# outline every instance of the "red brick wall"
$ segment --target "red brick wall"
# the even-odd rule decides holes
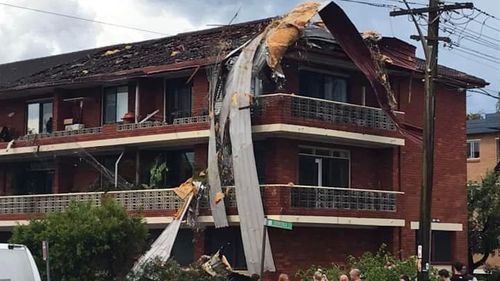
[[[279,273],[287,273],[292,280],[296,280],[295,273],[300,269],[308,268],[313,265],[321,267],[329,266],[334,263],[339,264],[344,264],[348,255],[359,256],[368,251],[374,252],[378,250],[382,244],[386,244],[390,250],[392,246],[392,232],[391,228],[381,228],[365,229],[343,228],[296,227],[291,231],[275,229],[270,229],[269,233],[277,272],[274,274],[268,274],[268,280],[277,280]]]
[[[1,106],[0,119],[0,126],[6,126],[10,128],[13,135],[16,136],[21,136],[25,134],[26,128],[26,114],[27,106],[25,100],[18,99],[14,100],[4,100],[0,101]],[[15,114],[11,117],[7,116],[11,113]]]
[[[465,231],[457,233],[455,241],[455,259],[466,262],[467,236],[465,230],[467,226],[466,193],[465,125],[465,94],[441,88],[438,91],[436,99],[435,160],[433,200],[432,218],[438,219],[442,222],[463,224]],[[405,145],[401,150],[401,188],[405,193],[403,202],[406,221],[419,221],[419,211],[421,176],[421,145],[407,140]],[[423,91],[422,85],[414,81],[410,98],[408,91],[409,83],[401,83],[401,109],[406,113],[405,121],[417,126],[422,126]],[[414,254],[415,242],[415,231],[410,230],[408,222],[401,235],[406,238],[402,241],[403,254],[406,256]]]
[[[198,70],[192,79],[192,112],[193,116],[205,114],[208,112],[208,94],[209,86],[207,76],[205,70]]]

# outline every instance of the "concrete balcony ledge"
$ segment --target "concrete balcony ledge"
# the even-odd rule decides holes
[[[405,145],[405,139],[396,129],[394,122],[379,108],[357,105],[295,95],[278,93],[256,97],[252,115],[253,132],[257,135],[291,138],[306,140],[315,140],[321,142],[334,142],[339,144],[372,147],[382,147],[401,146]],[[17,139],[9,150],[6,142],[0,143],[0,157],[15,157],[34,153],[65,153],[81,149],[92,148],[106,150],[121,145],[140,146],[155,145],[159,143],[166,145],[181,142],[188,144],[208,142],[209,119],[207,115],[200,115],[174,119],[172,123],[153,121],[141,123],[121,124],[107,124],[100,127],[69,131],[58,131],[48,134],[37,134],[24,136]],[[396,116],[401,122],[404,118],[404,112],[396,112]]]
[[[275,215],[300,217],[311,216],[304,223],[313,218],[311,223],[321,217],[330,218],[325,221],[332,221],[332,217],[360,217],[394,219],[397,214],[397,198],[404,194],[400,192],[379,190],[346,188],[303,186],[281,184],[261,185],[261,190],[267,215]],[[113,198],[119,202],[131,213],[140,213],[151,220],[155,221],[154,217],[166,217],[173,216],[182,203],[172,189],[146,189],[103,192],[92,192],[26,195],[0,196],[0,221],[18,221],[41,217],[48,213],[63,211],[74,201],[84,201],[89,202],[93,205],[100,205],[103,198]],[[234,187],[226,187],[226,196],[225,200],[229,215],[233,216],[237,215],[237,206]],[[208,208],[208,202],[204,201],[201,205],[200,219],[209,221],[211,217]],[[337,219],[336,223],[347,223],[349,221]]]

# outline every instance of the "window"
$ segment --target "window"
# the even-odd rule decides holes
[[[344,78],[338,77],[331,75],[317,72],[307,71],[300,71],[300,87],[299,91],[301,95],[311,97],[335,101],[343,102],[347,102],[347,80]]]
[[[182,151],[167,151],[165,154],[165,160],[168,170],[166,173],[165,182],[165,187],[177,187],[188,179],[193,176],[194,168],[194,151],[184,150]]]
[[[167,122],[173,123],[174,119],[178,118],[189,117],[191,116],[192,102],[191,84],[186,84],[186,79],[174,79],[166,81],[166,86],[167,118]]]
[[[110,124],[114,123],[121,122],[123,117],[128,111],[128,86],[121,86],[119,87],[113,87],[105,88],[104,93],[104,124]]]
[[[235,269],[246,269],[246,263],[240,229],[237,227],[232,227],[222,228],[216,229],[212,227],[208,227],[205,231],[205,240],[206,244],[205,249],[205,255],[212,255],[222,248],[223,248],[223,253],[226,257],[230,265]]]
[[[50,133],[52,132],[53,125],[52,122],[53,115],[52,114],[52,102],[39,102],[37,103],[29,103],[27,111],[27,134]]]
[[[467,143],[467,159],[479,159],[480,157],[480,140],[468,140]]]
[[[349,151],[314,148],[307,148],[305,147],[300,149],[299,154],[299,184],[302,185],[322,186],[333,187],[349,187],[350,183],[350,159]]]
[[[452,256],[453,250],[452,246],[453,238],[453,232],[443,231],[432,231],[432,245],[431,262],[438,262],[446,263],[454,261]]]

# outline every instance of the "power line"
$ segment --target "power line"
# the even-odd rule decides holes
[[[494,96],[496,95],[491,94],[483,89],[470,89],[467,91],[480,94],[496,99],[500,100],[500,97],[499,96]],[[498,91],[497,94],[498,95]]]
[[[46,14],[63,17],[71,19],[89,22],[93,23],[106,25],[121,28],[127,29],[144,32],[160,35],[169,35],[164,33],[163,33],[130,26],[112,23],[89,19],[84,18],[76,16],[55,12],[49,11],[33,8],[6,3],[0,2],[0,6],[1,5],[8,7],[20,9]]]

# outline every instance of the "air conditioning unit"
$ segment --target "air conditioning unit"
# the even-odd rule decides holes
[[[65,128],[66,131],[80,130],[85,128],[85,125],[83,124],[74,124],[70,125],[66,125]]]

